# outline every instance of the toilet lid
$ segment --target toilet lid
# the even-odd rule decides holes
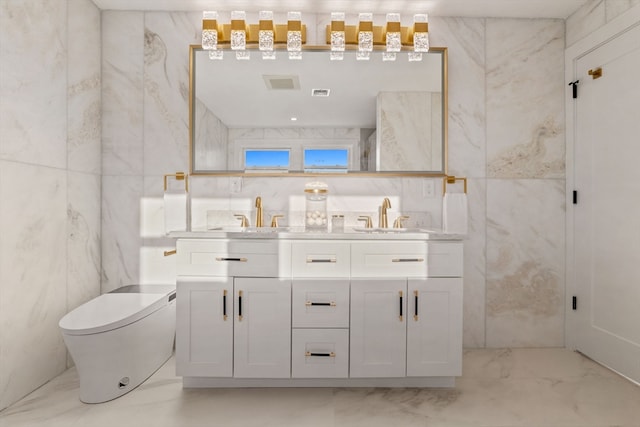
[[[59,325],[63,332],[70,335],[84,335],[104,332],[125,326],[149,315],[167,304],[168,296],[164,294],[136,293],[110,293],[101,295],[71,311],[60,320]]]

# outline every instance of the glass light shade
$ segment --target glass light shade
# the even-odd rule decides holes
[[[246,32],[245,21],[246,13],[243,11],[231,11],[231,50],[244,50],[246,47]]]
[[[361,52],[369,52],[373,51],[373,17],[372,13],[360,13],[359,16],[358,41],[358,50]]]
[[[288,20],[287,43],[287,49],[289,53],[289,59],[297,60],[302,58],[302,42],[301,19],[301,12],[288,12]]]
[[[216,50],[217,48],[218,35],[217,24],[218,14],[214,11],[203,11],[202,32],[202,48],[206,50]]]
[[[413,36],[414,50],[416,52],[428,52],[429,50],[428,20],[428,14],[415,14],[414,17],[414,32]]]
[[[273,51],[274,47],[275,38],[273,28],[273,11],[260,11],[259,14],[259,27],[258,38],[259,50],[263,51],[263,58],[268,59],[265,56],[266,51]]]
[[[401,39],[401,34],[400,13],[388,13],[386,17],[387,21],[387,26],[385,35],[386,37],[386,52],[397,52],[401,51],[402,46]]]
[[[345,18],[345,14],[342,12],[333,12],[331,15],[331,34],[330,32],[331,50],[333,52],[343,52],[345,49],[345,24],[344,22]],[[335,58],[332,55],[332,59],[338,59],[340,56],[336,54]]]

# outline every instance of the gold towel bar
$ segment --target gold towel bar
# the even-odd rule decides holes
[[[164,191],[167,191],[168,187],[167,177],[174,177],[179,181],[184,180],[185,182],[185,191],[189,192],[188,185],[188,175],[183,172],[177,172],[174,174],[168,174],[164,175]]]
[[[464,185],[464,192],[466,195],[467,191],[467,178],[465,177],[445,176],[443,179],[443,197],[446,192],[447,184],[453,184],[458,181],[463,181]]]

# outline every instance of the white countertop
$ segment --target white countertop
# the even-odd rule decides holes
[[[345,228],[345,232],[335,232],[307,230],[303,227],[284,227],[275,229],[268,227],[257,228],[253,227],[244,228],[238,227],[224,227],[224,228],[187,231],[176,231],[168,233],[168,237],[174,238],[197,239],[272,239],[295,240],[441,240],[458,241],[464,239],[465,235],[455,234],[447,234],[440,230],[418,229],[381,229]]]

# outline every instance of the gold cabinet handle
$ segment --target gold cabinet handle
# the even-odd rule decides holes
[[[336,357],[336,354],[333,352],[308,352],[308,350],[305,354],[306,357]]]
[[[329,302],[316,302],[306,301],[305,305],[308,306],[328,306],[335,307],[336,305],[337,304],[333,301]]]
[[[396,258],[391,260],[394,263],[399,263],[416,262],[420,262],[418,263],[424,262],[424,258]]]
[[[177,252],[177,250],[175,249],[172,250],[164,251],[164,256],[166,257],[171,255],[175,255]]]
[[[337,259],[335,257],[325,258],[314,258],[308,257],[306,262],[309,263],[337,263]]]

